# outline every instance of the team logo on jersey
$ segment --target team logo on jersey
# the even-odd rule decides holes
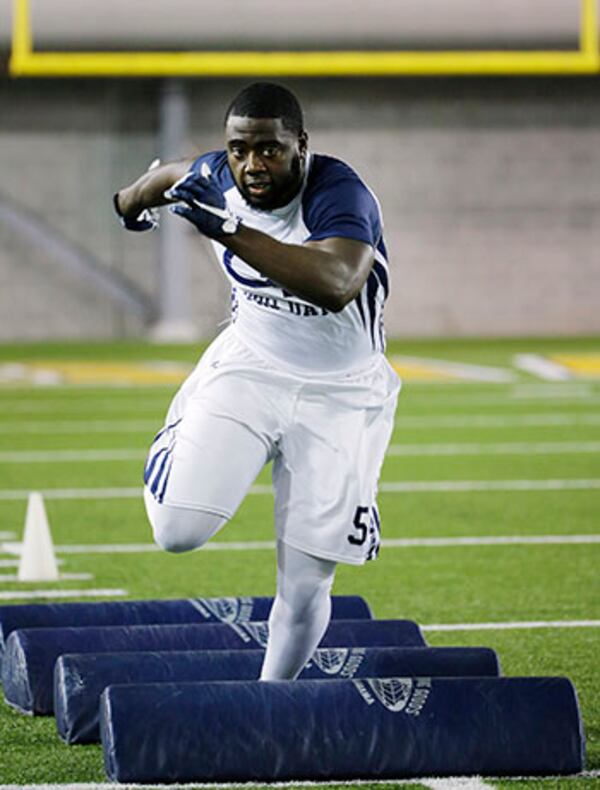
[[[262,648],[266,648],[269,634],[268,626],[268,622],[248,622],[240,624],[233,622],[228,624],[245,643],[254,642]]]
[[[223,623],[230,623],[247,622],[252,619],[253,605],[253,599],[250,597],[227,597],[208,599],[203,598],[195,599],[189,599],[191,604],[206,620],[216,620]]]
[[[357,690],[368,705],[372,705],[377,701],[392,713],[403,712],[408,715],[418,717],[425,706],[431,690],[431,678],[388,678],[384,679],[374,678],[376,679],[354,680],[353,682]]]
[[[364,659],[365,648],[330,648],[316,650],[307,666],[308,669],[313,665],[317,666],[326,676],[339,676],[345,678],[353,678]]]
[[[223,254],[222,261],[226,270],[232,278],[242,285],[255,288],[265,288],[275,285],[272,281],[264,277],[258,272],[247,264],[241,259],[236,257],[231,250],[226,249]],[[238,267],[242,267],[242,271],[238,271]],[[252,274],[258,275],[258,277],[252,276]]]

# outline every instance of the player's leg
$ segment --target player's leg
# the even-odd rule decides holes
[[[146,509],[157,543],[167,551],[182,552],[200,547],[214,535],[234,513],[273,451],[273,436],[277,434],[277,414],[269,398],[270,391],[260,367],[260,360],[256,360],[225,331],[206,352],[196,370],[184,384],[171,405],[165,427],[157,436],[150,450],[144,474]]]
[[[173,436],[160,437],[148,460],[144,496],[147,514],[153,530],[155,540],[163,549],[173,552],[183,552],[198,548],[206,543],[227,521],[235,512],[268,458],[267,445],[243,424],[223,415],[208,401],[189,404],[181,421],[173,430]]]
[[[383,359],[381,364],[367,374],[331,384],[306,383],[295,404],[294,419],[279,443],[273,469],[275,492],[275,516],[278,539],[278,578],[277,597],[271,613],[269,638],[261,679],[295,678],[322,639],[330,617],[330,593],[337,561],[358,565],[376,556],[379,540],[379,520],[375,501],[379,471],[391,433],[398,386],[398,379]]]
[[[277,548],[277,593],[269,619],[269,639],[261,674],[261,680],[280,680],[296,678],[317,647],[329,623],[331,611],[330,593],[334,578],[336,563],[313,556],[278,541]]]
[[[152,527],[155,542],[164,550],[169,552],[180,553],[198,548],[205,544],[226,522],[227,518],[221,515],[197,509],[176,507],[159,502],[153,497],[148,488],[144,488],[144,502],[148,519]]]
[[[379,520],[376,503],[378,478],[393,427],[398,385],[397,378],[383,358],[366,374],[337,381],[307,383],[296,404],[294,420],[280,443],[273,467],[275,494],[275,517],[278,537],[288,545],[312,555],[337,562],[360,565],[376,556],[379,543]]]

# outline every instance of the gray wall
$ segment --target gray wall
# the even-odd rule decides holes
[[[393,289],[386,315],[389,335],[551,334],[600,332],[600,82],[590,79],[411,80],[287,81],[304,102],[313,149],[346,158],[375,190],[383,206],[393,272]],[[133,280],[152,297],[156,296],[157,239],[153,234],[129,234],[121,229],[111,213],[111,192],[138,175],[156,155],[158,84],[154,81],[4,81],[0,81],[0,199],[25,207],[99,263]],[[121,308],[78,276],[57,266],[55,257],[0,221],[0,340],[53,337],[104,337],[144,333],[144,321]],[[192,108],[191,139],[183,155],[219,146],[223,109],[241,81],[188,81]],[[209,337],[227,313],[227,287],[201,238],[191,231],[194,249],[192,299],[200,333]]]
[[[577,47],[581,0],[501,0],[371,0],[367,3],[358,3],[353,0],[305,0],[301,3],[282,0],[222,0],[217,4],[208,0],[172,0],[152,3],[147,0],[104,0],[100,3],[89,0],[30,0],[33,35],[36,48],[135,48],[247,49],[316,48],[401,48],[427,46],[519,47]],[[9,46],[13,0],[0,0],[0,48]]]

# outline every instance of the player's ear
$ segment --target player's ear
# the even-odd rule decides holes
[[[298,134],[299,151],[301,155],[305,155],[308,149],[308,136],[307,131],[303,130]]]

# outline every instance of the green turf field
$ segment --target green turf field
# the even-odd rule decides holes
[[[488,645],[498,651],[505,675],[568,675],[575,683],[582,708],[587,741],[587,777],[521,781],[485,779],[485,787],[590,788],[600,782],[600,684],[598,668],[600,605],[599,559],[600,511],[600,379],[590,376],[549,383],[511,367],[516,353],[599,356],[600,341],[588,339],[392,343],[390,353],[502,368],[514,374],[508,383],[407,381],[400,399],[391,451],[384,465],[380,501],[384,539],[412,541],[383,547],[379,560],[362,568],[339,567],[334,592],[366,596],[378,618],[411,618],[426,626],[504,623],[507,627],[450,630],[427,627],[426,636],[431,645]],[[274,594],[274,551],[270,548],[233,548],[174,556],[155,551],[119,552],[109,547],[152,542],[139,495],[123,489],[139,489],[145,450],[161,422],[176,385],[25,386],[17,377],[0,385],[0,534],[0,560],[17,559],[11,541],[20,541],[28,490],[42,490],[63,573],[91,573],[91,579],[32,585],[0,580],[1,604],[27,602],[26,595],[73,591],[72,600],[89,590],[122,590],[115,598],[257,595]],[[100,746],[68,747],[56,737],[54,719],[24,717],[0,704],[0,786],[105,782]],[[199,353],[197,347],[99,343],[0,346],[0,368],[33,360],[127,362],[139,360],[193,362]],[[272,541],[272,497],[262,489],[251,494],[216,543]],[[514,627],[531,621],[562,624],[551,627]],[[256,483],[269,484],[270,474],[266,468]],[[595,621],[597,626],[572,626],[575,621]],[[0,569],[1,576],[17,573],[11,566]],[[495,538],[513,538],[513,542],[489,542]]]

